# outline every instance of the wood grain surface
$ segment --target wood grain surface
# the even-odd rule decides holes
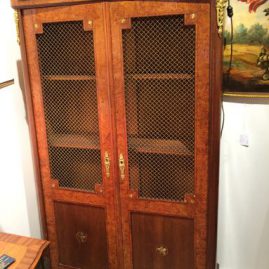
[[[104,207],[106,214],[106,229],[108,234],[107,238],[108,250],[109,268],[118,269],[116,228],[117,229],[115,214],[115,179],[114,170],[116,162],[113,157],[114,145],[111,127],[113,121],[111,117],[109,82],[108,76],[109,74],[106,53],[106,44],[104,16],[104,3],[93,3],[93,4],[70,6],[55,7],[23,10],[23,29],[25,36],[26,51],[30,82],[29,89],[32,97],[33,107],[33,112],[35,119],[40,167],[44,197],[45,210],[47,217],[48,237],[51,242],[51,258],[53,268],[61,268],[59,261],[59,250],[60,244],[56,228],[56,219],[54,207],[54,201],[68,201],[73,203],[84,204],[95,206]],[[51,176],[48,148],[45,116],[43,104],[43,97],[36,37],[43,32],[43,24],[47,23],[64,22],[70,21],[81,21],[85,31],[93,31],[94,35],[96,83],[96,91],[98,102],[98,115],[100,138],[101,160],[104,160],[105,152],[109,153],[111,165],[110,172],[110,178],[107,180],[104,162],[102,161],[103,183],[95,188],[96,192],[86,192],[76,190],[59,188],[58,182]],[[92,26],[88,25],[88,21],[93,21]]]
[[[98,2],[95,0],[11,0],[11,4],[13,8],[17,8],[22,9],[26,8],[39,7],[58,6],[64,5],[85,4],[91,2]],[[186,0],[185,2],[207,3],[211,1],[209,0]],[[178,2],[178,0],[163,0],[161,1],[168,2]],[[117,1],[119,0],[109,0],[105,2],[110,2]],[[132,0],[126,0],[129,1],[134,1]],[[153,0],[147,0],[150,1],[155,1]]]
[[[121,207],[125,268],[133,268],[132,236],[131,227],[131,212],[144,212],[189,218],[192,218],[194,222],[194,229],[195,269],[206,269],[207,225],[207,202],[208,180],[208,161],[209,121],[208,117],[209,113],[209,109],[210,83],[209,79],[210,31],[210,8],[209,4],[192,3],[171,3],[144,1],[128,1],[126,2],[115,2],[110,4],[111,20],[111,27],[113,62],[114,86],[114,93],[116,106],[117,140],[118,157],[121,153],[125,156],[126,166],[125,178],[120,187],[120,201]],[[196,29],[195,68],[195,198],[192,203],[174,202],[148,200],[143,200],[130,190],[130,185],[128,161],[128,151],[126,121],[125,84],[124,69],[123,65],[124,59],[122,44],[122,30],[131,28],[131,19],[139,17],[173,15],[184,14],[185,22],[186,25],[195,25]]]
[[[22,8],[21,29],[21,37],[23,37],[23,58],[25,74],[27,103],[35,150],[37,173],[41,173],[40,186],[41,208],[45,208],[43,219],[48,231],[48,237],[51,242],[51,249],[52,268],[72,268],[60,262],[61,244],[68,239],[62,237],[62,231],[73,230],[72,224],[83,225],[89,234],[94,230],[93,225],[98,221],[103,224],[101,234],[94,234],[105,242],[101,252],[108,256],[107,265],[108,269],[128,269],[141,267],[138,260],[140,247],[133,252],[134,244],[152,243],[155,236],[148,237],[145,233],[141,243],[137,241],[143,231],[145,232],[144,222],[155,223],[156,237],[172,237],[174,228],[164,232],[161,227],[175,222],[179,223],[178,237],[185,239],[182,230],[187,229],[189,235],[184,246],[189,247],[188,262],[183,266],[198,269],[214,269],[216,246],[217,191],[218,184],[219,114],[221,79],[221,43],[216,30],[215,3],[206,0],[181,2],[172,0],[162,1],[107,1],[61,0],[12,0],[13,7]],[[123,63],[122,30],[131,28],[132,18],[139,17],[173,15],[184,14],[186,25],[196,25],[195,111],[195,193],[187,196],[185,200],[181,202],[144,199],[138,196],[138,192],[130,189],[126,124],[126,114]],[[68,147],[82,149],[100,149],[102,162],[107,151],[110,158],[110,178],[106,177],[105,165],[102,163],[103,183],[96,186],[95,192],[89,192],[60,188],[57,179],[51,177],[40,71],[36,38],[43,33],[43,24],[81,20],[85,31],[93,31],[96,72],[100,144],[89,138],[72,134],[73,145],[68,144],[69,136],[61,137],[61,143],[56,139],[51,142],[56,147]],[[129,142],[131,147],[140,153],[144,153],[189,156],[188,151],[176,140],[153,140],[145,139],[141,141],[149,147],[141,147],[136,139]],[[163,81],[170,79],[193,79],[190,75],[182,73],[168,76],[163,74],[152,75],[144,74],[135,75],[132,79],[139,83],[158,78]],[[87,76],[54,75],[46,78],[51,81],[90,81],[95,78]],[[121,152],[126,159],[125,180],[121,182],[118,159]],[[60,219],[65,219],[69,222],[66,228]],[[168,268],[165,261],[160,269]],[[137,133],[137,128],[134,124],[132,132]],[[98,214],[96,219],[90,218],[92,214]],[[25,251],[19,246],[23,256]],[[65,205],[60,210],[58,205]],[[133,121],[137,120],[135,113]],[[75,237],[69,237],[71,242]],[[90,259],[84,263],[90,264]],[[94,22],[89,26],[88,21]],[[73,211],[68,209],[75,207]]]
[[[41,257],[44,250],[48,247],[49,243],[48,241],[15,235],[12,234],[0,233],[0,255],[5,254],[10,256],[16,259],[16,262],[9,267],[9,269],[17,268],[26,269],[34,269]]]

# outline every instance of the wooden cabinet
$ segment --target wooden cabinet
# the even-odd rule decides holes
[[[209,2],[145,1],[86,2],[74,5],[76,1],[39,0],[13,0],[13,6],[20,9],[20,33],[27,90],[26,97],[34,148],[36,154],[37,170],[40,174],[41,207],[44,211],[45,234],[51,242],[51,259],[53,268],[114,269],[214,269],[215,258],[219,125],[220,83],[220,56],[221,40],[217,34],[214,4]]]

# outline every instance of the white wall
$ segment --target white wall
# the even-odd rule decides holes
[[[2,212],[0,218],[0,231],[28,236],[41,237],[40,225],[33,165],[28,127],[22,90],[19,81],[17,67],[20,62],[20,51],[16,41],[16,33],[13,14],[13,10],[10,7],[10,0],[0,0],[0,35],[1,39],[0,46],[0,81],[13,78],[16,84],[0,90],[0,212]]]
[[[225,124],[221,144],[219,214],[218,249],[218,260],[221,269],[269,269],[269,157],[269,105],[262,105],[231,103],[224,103],[225,119]],[[242,146],[239,142],[240,135],[247,135],[249,139],[249,147]]]

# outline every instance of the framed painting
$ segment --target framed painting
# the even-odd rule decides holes
[[[265,0],[230,0],[230,4],[233,8],[233,15],[231,19],[227,16],[224,31],[223,79],[224,91],[224,95],[228,96],[251,97],[269,97],[269,1]]]

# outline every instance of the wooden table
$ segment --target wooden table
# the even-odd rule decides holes
[[[5,254],[15,258],[16,262],[9,267],[9,269],[34,269],[38,263],[43,252],[48,246],[49,242],[45,240],[36,239],[32,238],[9,234],[4,233],[0,233],[0,255]]]

